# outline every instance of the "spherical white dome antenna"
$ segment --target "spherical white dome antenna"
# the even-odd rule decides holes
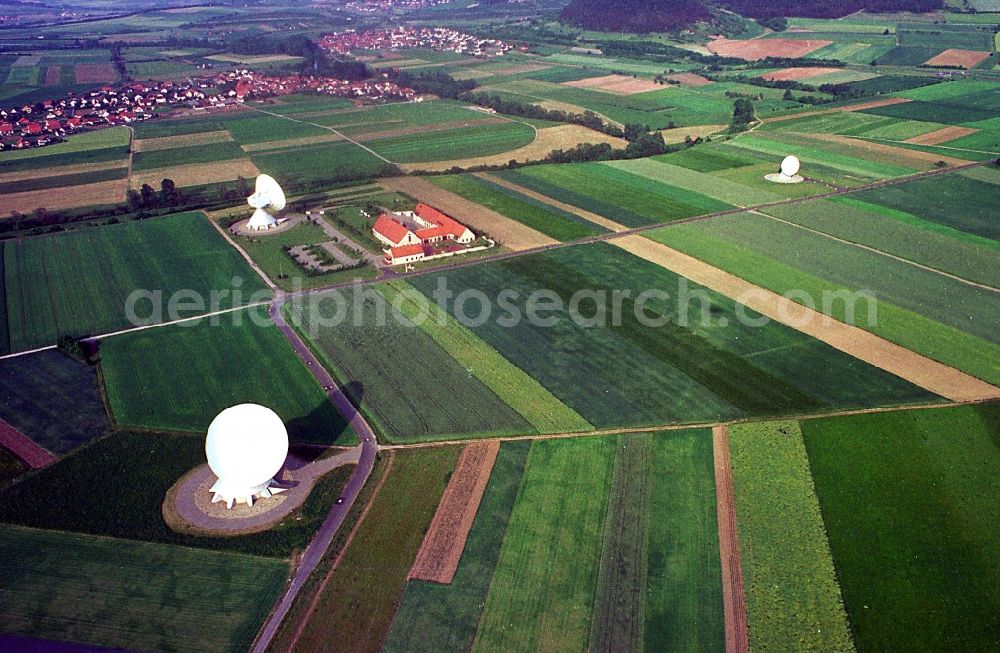
[[[247,229],[254,230],[264,230],[272,228],[278,224],[278,220],[265,209],[270,208],[276,211],[282,211],[286,205],[286,197],[278,182],[268,175],[262,174],[257,177],[254,194],[247,198],[247,203],[256,209],[247,224]]]
[[[210,490],[213,494],[212,502],[225,502],[230,509],[236,503],[245,503],[252,507],[254,498],[267,498],[284,489],[273,486],[275,476],[283,466],[288,452],[288,435],[280,417],[268,408],[255,404],[241,404],[223,410],[210,424],[206,439],[206,453],[209,466],[218,478]]]
[[[800,161],[793,155],[789,155],[784,158],[780,165],[780,171],[782,175],[790,178],[795,176],[798,172],[800,168]]]

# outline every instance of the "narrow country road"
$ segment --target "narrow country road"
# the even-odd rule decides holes
[[[344,503],[333,505],[326,519],[306,549],[285,593],[259,634],[253,648],[253,653],[265,653],[307,580],[322,559],[364,485],[370,476],[379,447],[374,433],[368,424],[337,385],[335,381],[291,326],[284,319],[280,312],[286,297],[280,296],[270,305],[269,314],[272,320],[289,341],[295,351],[306,364],[324,389],[330,401],[349,422],[359,437],[361,450],[359,463],[341,494]]]

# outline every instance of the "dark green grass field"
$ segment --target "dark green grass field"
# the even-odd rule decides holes
[[[506,358],[542,383],[547,389],[597,427],[720,420],[748,414],[763,415],[842,407],[902,403],[931,399],[926,392],[791,329],[772,322],[758,329],[739,322],[733,301],[702,289],[657,266],[607,244],[560,249],[549,253],[412,279],[410,283],[430,297],[442,275],[455,295],[474,287],[494,299],[502,289],[518,293],[512,302],[517,312],[492,306],[492,318],[470,328]],[[573,294],[582,289],[605,294],[608,328],[587,327],[586,318],[594,318],[593,298],[582,304],[576,321],[564,311],[539,313],[544,320],[528,320],[527,298],[540,287],[556,293],[566,307]],[[669,297],[646,301],[638,313],[651,320],[648,327],[636,317],[635,298],[648,288],[669,293]],[[614,326],[611,302],[615,290],[631,293],[620,300],[620,325]],[[693,293],[706,299],[677,302],[679,292]],[[513,327],[498,322],[519,316]],[[705,310],[709,321],[701,324]]]
[[[283,586],[289,565],[281,561],[179,547],[0,526],[0,568],[5,584],[0,596],[0,632],[134,650],[175,651],[179,653],[236,653],[247,649]]]
[[[385,653],[437,653],[443,651],[466,651],[471,647],[510,516],[517,495],[531,442],[504,442],[499,452],[475,519],[466,541],[459,566],[451,583],[447,586],[420,580],[409,581],[382,649]]]
[[[895,208],[946,226],[1000,242],[1000,222],[997,218],[996,203],[1000,185],[970,178],[960,174],[950,174],[861,192],[853,196],[860,200]]]
[[[96,369],[51,350],[0,361],[0,417],[44,448],[56,454],[63,454],[100,436],[107,429],[107,417],[98,387]]]
[[[353,466],[338,467],[320,480],[303,506],[268,531],[237,537],[201,537],[177,534],[168,528],[162,518],[162,505],[167,492],[185,473],[206,462],[203,437],[176,434],[118,431],[22,479],[0,494],[0,521],[32,527],[235,552],[284,559],[303,549],[323,521],[353,470]],[[98,483],[102,491],[94,491]]]
[[[430,177],[433,183],[470,200],[494,210],[559,241],[569,241],[608,231],[607,230],[570,213],[555,208],[509,189],[471,175]]]
[[[368,146],[394,163],[413,163],[459,159],[498,154],[522,147],[532,142],[535,136],[535,130],[528,125],[517,122],[506,122],[501,124],[433,131],[412,135],[382,139],[371,142]]]
[[[280,331],[268,321],[264,306],[219,316],[217,325],[209,319],[116,336],[101,341],[102,369],[110,405],[117,422],[126,426],[203,433],[217,414],[229,406],[248,402],[262,404],[272,409],[282,418],[293,442],[346,445],[357,442],[357,436],[328,400],[323,390]]]
[[[875,65],[896,66],[918,66],[929,60],[948,46],[915,45],[911,46],[904,45],[898,46],[874,60]]]
[[[392,166],[369,152],[353,144],[346,142],[337,142],[313,146],[255,153],[251,157],[252,161],[261,171],[271,175],[283,185],[292,188],[298,185],[322,182],[338,178],[358,178],[364,176],[374,177],[383,174],[392,174]]]
[[[937,102],[917,101],[866,109],[861,112],[869,114],[892,117],[909,120],[918,120],[956,125],[962,123],[974,121],[985,120],[996,117],[996,112],[985,107],[967,106],[959,106]]]
[[[802,421],[803,435],[844,598],[859,651],[918,650],[931,652],[992,650],[1000,639],[1000,624],[995,617],[1000,609],[1000,570],[995,561],[1000,542],[1000,489],[995,481],[1000,475],[1000,407],[993,405],[885,413]]]
[[[199,163],[218,162],[242,158],[246,156],[240,145],[232,141],[222,142],[164,149],[136,153],[133,158],[133,170],[140,171],[175,166]]]
[[[121,160],[125,164],[127,153],[124,145],[97,149],[91,149],[80,151],[68,151],[64,153],[53,153],[46,155],[28,158],[5,160],[0,160],[0,172],[10,172],[26,170],[36,170],[54,167],[94,163],[102,163]],[[38,148],[41,153],[50,148]],[[49,146],[54,148],[58,146]]]
[[[267,296],[264,284],[200,213],[186,213],[167,217],[77,230],[60,234],[5,241],[3,256],[9,338],[8,352],[53,344],[61,335],[84,336],[132,326],[126,311],[128,296],[137,290],[161,293],[157,308],[167,318],[167,301],[179,289],[193,290],[208,307],[213,290],[230,291],[219,297],[218,308],[232,307],[233,279],[239,277],[244,298],[259,290]],[[158,321],[151,301],[144,299],[135,303],[136,317]],[[180,317],[188,317],[204,310],[187,312]]]
[[[295,650],[302,653],[336,651],[344,653],[378,652],[387,632],[406,583],[406,577],[459,455],[460,447],[432,447],[394,453],[388,477],[371,504],[370,509],[336,570],[320,595],[313,615],[305,624]]]
[[[383,301],[376,291],[367,289],[376,295],[357,300],[353,292],[344,293],[345,308],[341,324],[324,326],[335,321],[339,308],[332,295],[317,296],[318,300],[286,309],[290,320],[306,337],[353,401],[390,441],[405,441],[448,438],[460,434],[464,437],[534,432],[528,422],[458,363],[424,331],[385,303],[385,320],[379,320],[376,302]],[[356,327],[353,316],[356,309],[361,319]]]

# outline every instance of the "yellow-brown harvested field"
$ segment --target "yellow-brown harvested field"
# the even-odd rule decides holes
[[[35,191],[13,193],[4,195],[0,211],[4,217],[14,212],[29,213],[39,208],[43,208],[49,211],[94,205],[124,202],[126,189],[126,179],[103,182]]]
[[[388,189],[404,193],[435,207],[478,232],[488,234],[507,249],[517,251],[557,243],[554,239],[488,208],[484,207],[442,188],[419,176],[406,176],[381,180],[381,184]]]
[[[580,106],[564,102],[552,100],[546,100],[536,104],[542,108],[554,111],[562,111],[571,114],[577,114],[582,115],[589,110]],[[606,116],[596,112],[592,112],[596,115],[609,124],[623,127],[622,123],[612,120]]]
[[[767,73],[760,75],[761,78],[770,81],[794,81],[813,78],[827,74],[841,72],[842,69],[830,67],[793,67]]]
[[[673,129],[662,130],[660,131],[666,143],[671,144],[684,142],[689,135],[692,139],[700,137],[702,138],[717,133],[726,129],[728,125],[699,125],[697,126],[681,127]]]
[[[478,80],[488,78],[493,76],[497,73],[483,70],[470,69],[466,70],[456,71],[448,74],[454,79],[458,81],[470,80],[471,79]]]
[[[260,172],[249,159],[239,159],[222,162],[212,162],[162,168],[134,173],[130,181],[130,188],[138,189],[142,184],[149,184],[157,189],[161,181],[166,178],[172,179],[179,187],[221,182],[234,180],[241,176],[248,178],[256,177]]]
[[[627,143],[624,139],[614,137],[576,125],[561,125],[539,129],[533,142],[521,148],[494,155],[456,160],[409,164],[400,166],[406,170],[444,171],[456,166],[464,168],[480,165],[501,165],[513,160],[521,162],[543,160],[553,149],[568,149],[583,143],[595,144],[607,143],[616,148],[624,147]]]
[[[649,80],[613,74],[561,83],[562,85],[577,88],[584,88],[623,95],[637,94],[662,89],[661,85]]]
[[[210,144],[234,140],[227,130],[219,130],[198,133],[136,140],[133,143],[133,152],[147,152],[188,146]]]
[[[955,369],[911,351],[855,326],[848,325],[674,249],[638,235],[629,235],[609,241],[631,253],[733,299],[768,318],[796,329],[848,354],[952,401],[969,401],[1000,397],[1000,389]]]
[[[979,129],[957,126],[950,126],[932,132],[907,139],[901,142],[912,144],[925,145],[935,145],[976,133]]]

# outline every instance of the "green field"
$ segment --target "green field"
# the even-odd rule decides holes
[[[472,175],[430,177],[433,183],[474,202],[498,212],[557,240],[568,241],[593,235],[607,230],[575,215],[543,203],[504,187]]]
[[[897,378],[870,367],[800,333],[772,322],[755,329],[736,319],[734,302],[709,291],[701,300],[677,302],[679,292],[701,294],[701,288],[609,244],[575,247],[411,279],[410,283],[430,298],[442,276],[455,295],[474,287],[494,299],[502,289],[516,294],[507,298],[516,310],[491,306],[492,318],[469,325],[473,332],[596,427],[635,426],[673,422],[715,421],[748,414],[776,414],[815,409],[926,400],[929,396]],[[617,319],[607,307],[605,328],[595,327],[593,300],[582,303],[576,320],[563,311],[538,313],[544,320],[526,320],[528,297],[541,287],[556,294],[566,307],[572,295],[583,288],[612,298],[616,289],[621,300]],[[650,287],[671,294],[646,301],[640,311],[652,324],[637,319],[634,298]],[[455,315],[454,301],[448,308]]]
[[[230,406],[242,403],[259,403],[272,409],[282,418],[293,442],[346,445],[357,442],[357,436],[328,400],[325,393],[280,331],[267,320],[265,307],[258,307],[221,316],[216,325],[209,319],[112,337],[101,341],[102,369],[110,406],[118,423],[132,427],[203,433],[218,413]]]
[[[353,465],[339,467],[320,479],[303,505],[267,531],[238,537],[203,537],[178,534],[168,528],[162,517],[162,506],[167,491],[185,474],[205,462],[204,439],[198,436],[141,432],[117,431],[39,471],[24,478],[1,493],[0,521],[31,527],[192,547],[231,551],[245,554],[286,559],[304,548],[321,524],[353,471]],[[101,492],[94,492],[94,483],[100,483]]]
[[[127,315],[128,297],[135,291],[144,291],[134,303],[135,317],[155,322],[169,318],[168,301],[174,292],[184,288],[189,294],[181,306],[189,306],[190,290],[202,300],[204,308],[186,311],[180,318],[208,312],[214,291],[228,291],[218,297],[218,309],[234,306],[233,279],[238,277],[243,299],[259,291],[258,300],[269,296],[263,283],[200,213],[186,213],[163,218],[76,230],[59,234],[4,241],[3,257],[9,343],[0,343],[5,351],[17,351],[52,344],[62,335],[84,336],[134,326]]]
[[[311,184],[328,185],[333,182],[364,177],[371,177],[392,175],[395,170],[391,165],[369,152],[353,144],[346,142],[336,142],[317,145],[294,147],[251,154],[251,160],[261,171],[271,175],[287,188],[294,188]]]
[[[52,190],[57,188],[124,179],[127,173],[127,167],[117,168],[80,173],[61,174],[45,177],[26,179],[9,182],[0,182],[0,194],[14,193],[45,190]]]
[[[612,438],[586,438],[577,440],[533,442],[529,453],[520,490],[503,541],[472,650],[476,653],[493,651],[586,650],[589,639],[591,616],[601,554],[601,544],[616,441]]]
[[[285,562],[267,559],[179,547],[0,526],[0,565],[5,581],[0,597],[0,630],[7,633],[120,648],[201,653],[246,651],[282,588],[289,568]]]
[[[517,122],[505,123],[464,128],[429,131],[418,134],[381,139],[368,143],[368,147],[395,163],[415,163],[459,159],[500,154],[529,144],[535,139],[535,131],[531,126]]]
[[[799,425],[793,421],[734,425],[730,430],[730,442],[741,559],[745,587],[751,651],[789,650],[837,653],[855,650],[841,595]]]
[[[802,432],[840,583],[859,651],[889,650],[974,651],[991,649],[1000,638],[1000,625],[994,617],[1000,609],[1000,570],[994,560],[1000,541],[1000,492],[995,481],[1000,475],[1000,410],[994,405],[886,413],[803,421]]]
[[[731,205],[678,186],[669,186],[602,164],[587,163],[581,164],[539,166],[499,173],[503,178],[555,199],[601,215],[629,227],[633,227],[667,221],[732,208]]]
[[[546,390],[543,386],[507,360],[448,313],[436,306],[419,300],[425,299],[417,290],[402,281],[379,285],[378,290],[398,309],[427,334],[456,361],[522,416],[536,430],[543,433],[585,431],[594,428],[588,422]]]
[[[125,127],[113,127],[76,135],[64,142],[40,148],[0,152],[0,172],[7,172],[28,167],[33,168],[37,166],[27,164],[23,166],[18,164],[28,159],[44,159],[37,167],[48,167],[52,165],[58,165],[65,157],[66,163],[81,163],[89,161],[73,159],[64,155],[106,150],[112,150],[123,156],[130,139],[129,129]]]
[[[847,321],[919,353],[992,382],[1000,382],[1000,369],[995,331],[991,328],[997,300],[995,293],[895,259],[761,216],[741,213],[691,225],[679,225],[652,232],[648,236],[782,295],[793,289],[808,296],[811,305],[841,321]],[[823,301],[824,293],[869,291],[875,293],[876,303],[858,301],[851,316],[847,301]],[[876,277],[867,272],[875,268],[881,271]],[[810,251],[810,257],[798,256],[801,251]]]
[[[313,296],[315,301],[285,305],[289,321],[301,331],[350,397],[386,438],[393,442],[423,439],[446,439],[460,434],[465,437],[532,432],[530,424],[484,384],[473,376],[430,336],[393,308],[373,289],[364,289],[360,298],[353,291]],[[385,318],[379,318],[380,305]]]
[[[677,187],[702,194],[729,205],[736,206],[749,206],[782,200],[781,189],[773,190],[775,185],[765,189],[763,179],[754,186],[738,183],[722,178],[694,171],[662,161],[650,159],[614,162],[607,165],[648,179],[664,185]]]
[[[470,650],[477,627],[518,491],[531,444],[526,441],[504,443],[499,452],[473,524],[468,536],[456,574],[449,586],[415,579],[408,582],[382,649],[385,653],[407,653]]]
[[[370,509],[333,575],[322,591],[312,616],[305,624],[295,651],[330,651],[331,644],[340,652],[377,652],[388,631],[406,582],[406,576],[414,560],[457,459],[460,447],[434,447],[425,449],[393,453],[387,478],[370,505]]]
[[[200,163],[219,162],[242,158],[246,156],[242,149],[237,143],[230,141],[156,150],[136,153],[133,159],[133,170],[140,171],[168,167]]]
[[[42,447],[56,454],[64,454],[100,436],[108,428],[108,421],[99,391],[95,369],[55,351],[42,351],[34,354],[0,360],[0,394],[3,398],[0,408],[0,417]]]

